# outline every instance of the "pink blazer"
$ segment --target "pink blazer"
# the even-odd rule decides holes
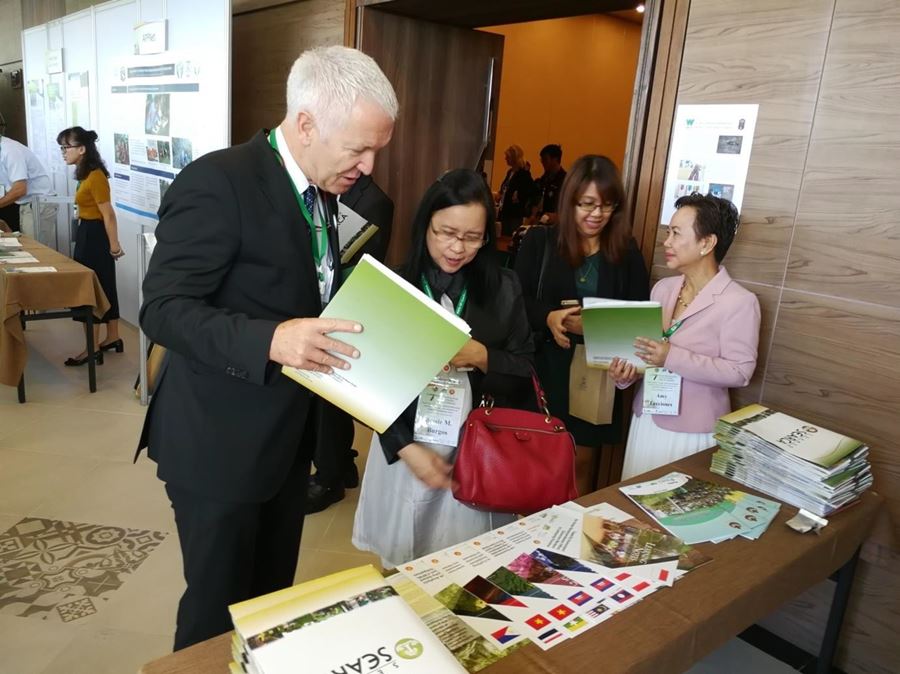
[[[760,309],[756,296],[731,279],[724,267],[720,267],[719,272],[701,291],[680,318],[682,325],[670,338],[670,349],[664,366],[683,377],[679,416],[653,415],[654,422],[661,428],[678,432],[712,433],[717,419],[730,411],[728,388],[744,387],[749,383],[756,366],[760,324]],[[664,327],[670,326],[684,276],[662,278],[651,290],[651,299],[662,303]],[[634,413],[640,417],[642,408],[643,379],[634,399]]]

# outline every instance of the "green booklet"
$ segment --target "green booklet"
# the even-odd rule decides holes
[[[617,357],[633,364],[641,372],[647,365],[635,355],[634,341],[637,336],[660,340],[662,333],[662,309],[659,302],[649,301],[625,301],[600,298],[583,298],[582,316],[587,362],[588,366],[607,369],[613,358]]]
[[[359,359],[349,359],[352,368],[327,374],[285,367],[282,372],[380,433],[384,432],[469,339],[470,328],[463,320],[434,301],[369,255],[365,255],[320,316],[324,318],[338,318],[357,321],[364,327],[362,333],[333,333],[334,338],[356,347],[361,354]]]

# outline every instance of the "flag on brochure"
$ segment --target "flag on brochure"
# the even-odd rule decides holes
[[[750,405],[720,418],[714,431],[719,447],[712,457],[711,471],[824,517],[856,501],[874,483],[868,458],[869,448],[860,441],[759,405]]]

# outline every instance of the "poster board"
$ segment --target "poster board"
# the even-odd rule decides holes
[[[704,195],[709,193],[729,200],[741,211],[759,105],[755,104],[704,104],[700,105],[681,105],[677,107],[669,153],[661,215],[661,224],[666,227],[675,211],[675,202],[678,198],[697,192]]]
[[[71,169],[63,165],[55,137],[60,130],[77,124],[98,132],[98,149],[108,168],[121,242],[127,254],[116,265],[121,317],[136,325],[138,320],[138,250],[131,250],[139,234],[155,230],[159,200],[168,185],[189,161],[230,144],[230,72],[231,8],[229,0],[195,0],[175,3],[162,0],[113,0],[22,32],[28,144],[49,170],[57,195],[74,197],[76,186]],[[47,54],[62,49],[63,73],[47,74]],[[136,34],[146,36],[151,33],[159,37],[158,49],[141,47],[142,55],[136,55]],[[60,209],[59,231],[68,231],[69,223],[64,209]],[[67,238],[60,252],[71,253]],[[169,75],[159,74],[164,66],[171,66]],[[153,31],[135,29],[152,25]]]

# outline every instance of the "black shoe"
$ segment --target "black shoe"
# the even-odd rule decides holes
[[[312,480],[311,479],[307,490],[305,510],[305,514],[311,514],[320,512],[324,510],[334,503],[341,501],[345,496],[345,490],[343,486],[333,487],[323,486]]]
[[[85,364],[90,360],[90,356],[87,355],[82,358],[68,358],[63,364],[70,367],[81,366]],[[100,350],[94,353],[94,358],[99,366],[103,364],[103,354]]]
[[[115,341],[100,345],[99,348],[100,351],[106,351],[115,350],[116,353],[123,353],[124,349],[124,345],[123,340],[120,338]]]

